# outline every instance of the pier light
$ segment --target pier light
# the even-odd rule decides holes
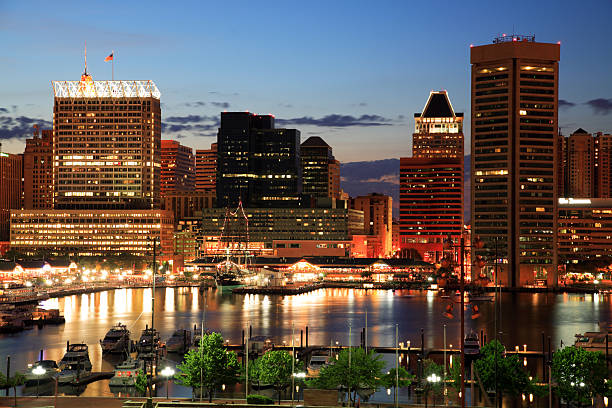
[[[603,398],[604,406],[607,408],[608,406],[608,397],[604,396]]]
[[[527,344],[524,344],[523,346],[524,352],[527,352]]]
[[[527,359],[528,358],[524,357],[524,361],[523,362],[524,366],[527,366]]]
[[[161,375],[166,378],[166,399],[169,399],[169,379],[175,374],[175,370],[171,367],[167,366],[161,371]]]
[[[387,395],[390,395],[391,394],[391,390],[392,389],[388,388],[387,388],[386,392],[387,390]]]
[[[518,353],[520,349],[521,348],[517,345],[516,347],[515,345],[515,351]]]
[[[38,399],[39,395],[39,387],[40,377],[46,373],[46,369],[41,366],[36,366],[32,371],[33,374],[36,375],[37,379],[36,396]]]
[[[531,404],[533,401],[533,394],[530,393],[529,396],[529,400]]]
[[[226,386],[224,385],[226,384],[222,384],[222,391],[225,391]]]

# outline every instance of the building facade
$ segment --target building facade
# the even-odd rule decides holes
[[[309,138],[301,144],[300,150],[302,170],[302,175],[303,193],[312,197],[323,197],[340,198],[340,164],[334,157],[332,153],[332,148],[321,138],[317,136],[309,137]]]
[[[202,149],[196,150],[196,178],[195,187],[196,191],[202,191],[209,190],[216,191],[217,154],[217,143],[212,143],[210,149]]]
[[[580,261],[592,260],[603,257],[612,257],[612,199],[559,198],[559,232],[558,236],[559,248],[559,260],[560,264],[576,263]]]
[[[302,184],[300,154],[300,131],[293,129],[275,129],[273,115],[258,115],[247,112],[222,112],[221,117],[221,125],[218,132],[217,174],[216,185],[218,207],[236,207],[241,200],[244,207],[295,207],[301,204]]]
[[[594,140],[595,152],[595,197],[602,198],[612,198],[612,134],[603,134],[602,132],[598,132],[595,136]]]
[[[34,254],[38,251],[45,251],[58,256],[106,256],[127,253],[138,256],[152,256],[152,239],[157,239],[161,253],[165,255],[173,255],[173,219],[171,211],[152,210],[12,210],[11,215],[11,248],[26,254]]]
[[[587,133],[584,129],[580,128],[570,135],[567,141],[566,154],[567,172],[567,189],[562,197],[589,198],[595,196],[595,141],[591,134]]]
[[[445,255],[443,243],[449,236],[455,240],[461,236],[463,224],[463,154],[464,150],[463,113],[455,113],[446,91],[432,91],[422,112],[415,114],[415,131],[413,135],[413,146],[412,157],[400,159],[400,201],[399,240],[400,256],[420,259],[429,262],[440,262]]]
[[[18,154],[12,154],[0,152],[0,241],[8,241],[10,236],[9,230],[10,228],[10,211],[14,209],[21,209],[23,205],[23,184],[22,180],[23,170],[23,156]]]
[[[161,174],[160,191],[162,195],[175,192],[187,192],[195,190],[195,159],[191,148],[183,145],[176,141],[170,140],[161,140]]]
[[[495,39],[493,44],[471,47],[471,116],[472,232],[483,240],[484,247],[474,251],[489,265],[484,269],[491,272],[495,263],[495,247],[501,268],[499,277],[503,285],[517,287],[542,283],[552,286],[557,284],[556,234],[557,230],[557,167],[554,160],[557,156],[558,118],[558,65],[561,45],[535,42],[535,37],[505,36]]]
[[[161,157],[161,125],[160,92],[152,81],[95,81],[85,72],[79,81],[53,81],[54,99],[53,122],[53,150],[54,208],[59,209],[150,209],[159,208]]]
[[[392,197],[381,194],[373,193],[365,196],[360,196],[351,199],[351,208],[363,212],[364,216],[364,235],[369,236],[372,244],[376,243],[368,253],[367,257],[387,257],[392,255]]]
[[[32,139],[26,139],[26,145],[23,156],[24,201],[24,209],[53,209],[53,167],[52,130],[42,130],[42,137],[39,136],[37,127]]]
[[[176,192],[163,195],[162,208],[171,211],[174,216],[175,223],[177,226],[180,220],[193,218],[196,213],[201,213],[202,210],[206,208],[211,208],[214,206],[215,196],[214,190],[203,190],[205,191],[182,192]]]

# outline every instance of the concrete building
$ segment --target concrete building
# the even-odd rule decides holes
[[[105,256],[129,253],[138,256],[150,256],[152,249],[152,238],[158,239],[160,254],[173,255],[173,219],[171,211],[152,210],[12,210],[11,215],[11,248],[26,254],[33,254],[42,249],[58,256]]]
[[[177,192],[189,192],[195,190],[195,160],[192,148],[183,145],[176,141],[170,140],[161,140],[161,178],[160,191],[162,195]]]
[[[503,36],[495,39],[492,44],[471,47],[471,116],[472,232],[483,240],[484,248],[473,251],[487,262],[484,272],[491,273],[495,259],[495,246],[498,250],[498,261],[501,265],[500,278],[503,285],[514,287],[545,283],[550,286],[557,286],[557,256],[556,252],[557,212],[557,167],[554,162],[557,155],[558,117],[558,63],[560,56],[560,45],[536,42],[535,37],[519,36]]]
[[[215,199],[215,194],[214,190],[202,190],[204,191],[181,192],[176,192],[163,195],[162,208],[171,211],[174,215],[175,225],[179,225],[180,220],[193,218],[196,213],[201,213],[202,210],[206,208],[213,208]]]
[[[560,264],[576,263],[580,261],[591,260],[603,257],[612,257],[612,199],[608,198],[603,199],[575,198],[559,198],[559,222],[558,226],[559,258]]]
[[[52,130],[42,130],[42,137],[39,137],[38,128],[36,126],[33,138],[26,140],[26,145],[23,157],[24,200],[24,209],[53,209],[53,165]]]
[[[446,91],[431,92],[422,112],[415,114],[415,131],[413,135],[413,146],[412,157],[400,158],[400,201],[399,240],[400,256],[421,259],[431,263],[439,262],[445,256],[443,243],[450,235],[455,241],[461,236],[463,224],[463,154],[464,150],[463,113],[455,113]]]
[[[275,129],[273,115],[258,115],[247,112],[222,112],[221,117],[221,125],[218,132],[217,177],[216,182],[217,206],[223,208],[235,208],[241,200],[244,208],[279,207],[295,207],[301,204],[302,184],[300,154],[300,131],[293,129]]]
[[[52,81],[54,94],[53,125],[53,150],[54,208],[59,209],[149,209],[160,208],[161,122],[160,93],[153,81],[96,81],[85,71],[80,81]]]
[[[602,198],[612,198],[612,134],[603,134],[602,132],[598,132],[594,137],[595,155],[595,197]]]
[[[217,154],[217,143],[212,143],[210,149],[202,149],[196,150],[196,183],[195,185],[196,191],[202,191],[209,190],[216,191]]]
[[[300,151],[302,170],[302,177],[303,193],[312,197],[328,197],[340,199],[340,164],[334,157],[332,153],[332,148],[321,138],[317,136],[310,137],[301,144]]]
[[[364,240],[369,240],[369,244],[372,248],[367,251],[367,257],[387,257],[391,255],[392,251],[392,197],[381,194],[373,193],[365,196],[360,196],[351,199],[351,208],[363,212],[364,216],[364,235],[369,236]]]
[[[10,211],[14,209],[21,209],[23,205],[23,183],[22,179],[23,171],[23,155],[13,154],[0,152],[0,241],[8,241],[10,236],[9,232],[10,226]]]
[[[566,160],[567,166],[567,189],[562,197],[589,198],[595,196],[595,142],[593,136],[580,127],[567,140]]]

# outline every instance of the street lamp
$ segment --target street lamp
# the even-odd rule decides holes
[[[432,388],[435,388],[440,381],[441,381],[441,377],[436,374],[437,373],[431,373],[426,379],[428,383],[432,384]],[[435,408],[435,392],[434,390],[433,399],[433,405]],[[426,405],[427,403],[427,394],[426,396]]]
[[[169,379],[175,374],[175,370],[172,368],[168,366],[161,371],[162,376],[166,377],[167,382],[166,387],[166,399],[169,399],[169,388],[168,390],[169,383]]]
[[[39,396],[39,387],[40,377],[46,373],[46,369],[41,366],[36,366],[32,371],[33,374],[37,376],[37,380],[36,395],[37,399]]]

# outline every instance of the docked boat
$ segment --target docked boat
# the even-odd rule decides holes
[[[318,376],[321,368],[329,364],[330,360],[329,354],[313,354],[307,367],[307,372],[309,376]]]
[[[480,353],[480,344],[478,335],[475,331],[471,331],[465,336],[464,343],[464,352],[467,357],[477,357]]]
[[[100,340],[100,343],[103,353],[122,353],[128,350],[129,345],[130,341],[130,332],[124,324],[119,323],[112,327],[105,335],[104,339]]]
[[[574,344],[575,346],[593,351],[601,351],[605,352],[606,348],[606,332],[586,332],[583,334],[575,334],[576,339]]]
[[[28,370],[24,373],[26,386],[47,382],[55,379],[59,373],[59,368],[55,360],[41,360],[29,365]],[[37,375],[33,373],[33,370],[38,367],[42,367],[45,371],[45,373],[41,375]]]
[[[38,306],[32,313],[31,321],[35,324],[61,324],[65,323],[65,318],[60,313],[60,309],[45,309]]]
[[[134,359],[130,356],[127,360],[116,366],[114,372],[114,376],[110,379],[109,386],[114,387],[131,387],[135,386],[136,378],[139,371],[144,371],[144,360]]]
[[[149,357],[153,355],[157,350],[160,345],[160,336],[158,331],[147,327],[146,329],[142,331],[140,338],[136,346],[139,356]]]
[[[188,351],[192,341],[191,336],[191,330],[179,329],[174,332],[170,339],[167,340],[166,344],[166,348],[167,352],[174,353],[179,353],[183,354]]]
[[[60,372],[58,376],[58,383],[62,384],[71,383],[91,374],[92,366],[88,352],[88,346],[85,344],[68,344],[66,352],[59,364]]]

